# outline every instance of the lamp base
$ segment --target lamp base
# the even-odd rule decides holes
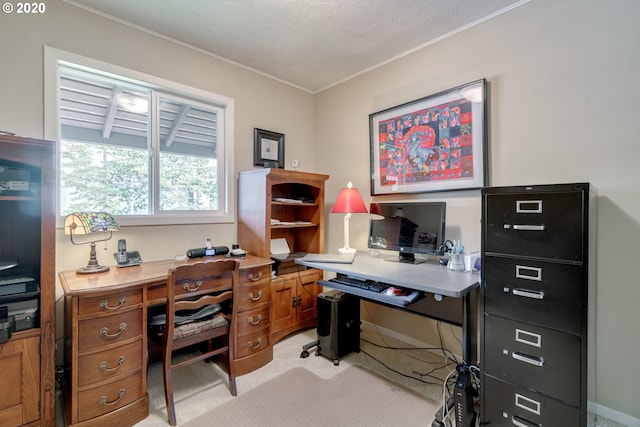
[[[343,247],[344,248],[339,248],[338,251],[341,254],[355,254],[357,250],[355,248]]]
[[[100,265],[92,266],[88,266],[77,269],[76,272],[78,274],[89,274],[105,272],[110,270],[110,266],[102,266]]]

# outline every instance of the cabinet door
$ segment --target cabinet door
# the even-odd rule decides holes
[[[315,275],[310,276],[303,276],[299,279],[296,280],[297,288],[297,308],[298,324],[315,319],[317,315],[317,297],[320,287],[317,282],[319,278]]]
[[[297,325],[296,312],[297,301],[296,284],[296,280],[280,277],[272,281],[271,294],[272,298],[271,307],[271,316],[272,326],[271,333],[274,334]]]
[[[39,337],[33,337],[16,340],[14,335],[12,340],[0,346],[0,364],[3,372],[2,377],[4,386],[0,387],[0,415],[3,427],[11,427],[29,423],[39,419],[40,374]]]

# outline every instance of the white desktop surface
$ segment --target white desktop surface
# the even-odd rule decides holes
[[[428,261],[418,264],[411,264],[386,260],[384,256],[374,257],[365,252],[358,252],[352,264],[345,264],[322,262],[309,262],[296,258],[295,262],[304,266],[347,275],[357,278],[372,280],[382,282],[415,290],[459,298],[464,296],[479,286],[479,275],[475,273],[450,270],[436,261]]]

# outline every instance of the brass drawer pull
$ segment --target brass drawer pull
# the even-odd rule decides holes
[[[254,350],[258,349],[261,346],[262,342],[262,338],[258,338],[257,343],[255,346],[253,345],[252,341],[249,341],[248,344],[249,349]]]
[[[251,292],[248,294],[248,298],[253,301],[258,301],[262,296],[262,290],[259,290],[256,297],[255,298],[253,292]]]
[[[108,301],[106,300],[102,300],[99,305],[101,309],[112,311],[120,309],[126,302],[126,297],[121,297],[119,300],[119,305],[114,307],[110,307]]]
[[[126,361],[126,357],[124,356],[120,356],[118,360],[118,365],[112,368],[109,368],[106,361],[101,362],[99,365],[99,369],[105,372],[110,372],[118,370],[125,362]]]
[[[202,281],[197,281],[195,285],[196,286],[192,288],[190,283],[186,283],[183,285],[183,289],[187,292],[192,292],[196,291],[200,289],[202,285]]]
[[[109,331],[107,327],[102,327],[100,330],[100,336],[111,338],[117,337],[123,333],[127,326],[124,322],[119,325],[119,331],[113,334],[109,334]]]
[[[259,314],[257,317],[255,322],[253,321],[253,317],[250,317],[247,319],[249,324],[254,325],[258,325],[262,320],[262,314]]]
[[[106,396],[101,396],[99,399],[99,404],[103,406],[109,406],[118,404],[123,397],[124,397],[126,393],[126,389],[120,389],[118,393],[118,396],[116,400],[110,402],[108,401]]]
[[[256,278],[251,271],[248,275],[249,280],[254,281],[254,282],[260,280],[262,276],[262,271],[259,271]]]

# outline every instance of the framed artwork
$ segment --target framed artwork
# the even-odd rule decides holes
[[[445,191],[481,188],[487,184],[486,124],[486,80],[482,79],[369,115],[370,126],[371,195]]]
[[[269,167],[284,168],[284,141],[285,135],[283,134],[261,129],[254,128],[254,165],[257,166]]]

